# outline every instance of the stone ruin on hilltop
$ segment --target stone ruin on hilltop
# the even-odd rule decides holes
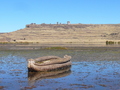
[[[38,24],[34,23],[28,24],[27,23],[26,28],[40,28],[41,26],[45,26],[56,25],[60,25],[62,24],[57,22],[57,24],[44,24],[46,23]],[[67,21],[67,24],[64,25],[70,25],[70,21]]]

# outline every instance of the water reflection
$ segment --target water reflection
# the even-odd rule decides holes
[[[70,67],[65,69],[55,71],[45,72],[28,72],[28,77],[29,85],[34,85],[36,81],[38,81],[44,79],[53,79],[63,77],[70,75],[71,72]]]
[[[0,51],[0,90],[1,88],[4,90],[13,90],[26,90],[31,88],[35,88],[32,90],[82,90],[119,90],[120,88],[120,50],[118,47],[115,51],[115,49],[108,50],[104,49],[99,49],[75,50],[51,50],[27,51]],[[59,56],[61,57],[65,55],[66,53],[72,56],[72,64],[71,71],[69,71],[70,69],[54,72],[45,73],[28,73],[27,66],[27,59],[30,58],[34,58],[42,56],[53,55]]]

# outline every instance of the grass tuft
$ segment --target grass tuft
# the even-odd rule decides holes
[[[53,50],[55,49],[56,50],[67,50],[69,48],[63,47],[48,47],[44,49]]]
[[[120,42],[108,41],[106,41],[106,45],[109,45],[120,44]]]

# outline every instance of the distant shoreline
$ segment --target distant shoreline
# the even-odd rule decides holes
[[[0,45],[0,50],[32,50],[47,49],[76,49],[91,48],[120,48],[120,45],[112,45],[98,44],[31,44],[27,45],[23,44],[3,44],[5,45],[1,44]]]
[[[36,23],[29,24],[23,29],[18,30],[13,32],[7,33],[1,33],[0,36],[0,42],[1,48],[14,49],[38,49],[50,47],[65,47],[69,48],[84,47],[119,47],[120,43],[120,24],[70,24],[68,21],[68,24],[34,24]]]

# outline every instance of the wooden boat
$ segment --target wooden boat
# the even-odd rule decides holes
[[[71,62],[70,59],[71,61],[71,56],[65,55],[64,58],[61,58],[57,56],[47,56],[41,57],[34,59],[28,59],[28,71],[42,71],[42,72],[55,70],[62,69],[67,68],[65,67],[70,67],[71,66]]]

